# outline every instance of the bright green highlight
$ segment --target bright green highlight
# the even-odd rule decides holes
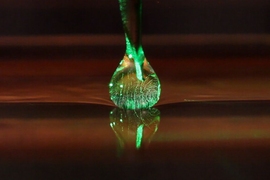
[[[155,105],[158,101],[160,96],[161,88],[159,80],[153,69],[150,65],[148,61],[146,60],[141,42],[141,22],[142,0],[119,0],[120,8],[125,35],[126,45],[126,52],[123,59],[120,63],[113,75],[109,84],[109,90],[111,99],[115,104],[117,106],[124,109],[143,109],[151,107]]]
[[[135,48],[135,44],[134,46],[130,41],[130,40],[127,34],[126,35],[126,53],[128,56],[128,58],[133,59],[135,63],[136,75],[139,80],[143,81],[143,74],[142,65],[145,58],[143,50],[141,46],[141,44],[138,48],[138,49]]]
[[[143,131],[144,125],[143,124],[141,125],[137,128],[136,141],[136,148],[139,149],[141,148],[143,136]]]

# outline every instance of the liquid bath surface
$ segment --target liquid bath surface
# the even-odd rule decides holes
[[[258,177],[263,180],[267,177],[270,161],[270,110],[269,101],[247,101],[243,102],[207,102],[170,104],[158,106],[158,110],[137,112],[120,109],[113,110],[113,107],[93,104],[49,103],[0,103],[0,141],[0,168],[1,179],[5,180],[26,178],[30,180],[43,179],[53,179],[58,176],[64,179],[131,179],[163,179],[167,177],[171,179],[203,179],[240,179],[244,177]]]
[[[156,107],[160,112],[160,120],[145,124],[150,128],[144,128],[144,135],[140,124],[135,132],[123,113],[118,113],[114,120],[110,120],[110,112],[115,108],[109,98],[108,85],[111,75],[111,70],[103,67],[114,67],[116,57],[100,59],[61,59],[44,57],[6,60],[0,62],[1,85],[0,125],[1,133],[0,154],[1,180],[10,179],[52,179],[57,176],[63,179],[108,179],[112,178],[137,179],[243,179],[247,177],[267,177],[270,161],[270,112],[269,93],[270,63],[267,58],[220,58],[216,60],[207,58],[193,59],[154,58],[152,63],[162,82],[163,92],[161,98]],[[137,150],[134,141],[130,152],[120,148],[129,146],[131,142],[126,140],[138,140],[143,139],[137,143],[141,150]],[[164,62],[171,65],[164,72]],[[124,142],[126,146],[121,146],[119,138]],[[113,129],[109,124],[115,122]],[[117,137],[115,130],[122,137]],[[144,139],[137,135],[143,134]],[[123,137],[127,134],[129,138]]]
[[[84,51],[79,50],[74,54],[74,47],[65,48],[52,47],[50,53],[46,48],[37,53],[38,48],[26,49],[20,47],[16,52],[11,48],[6,59],[2,57],[0,63],[0,99],[1,103],[0,108],[0,167],[1,180],[20,179],[34,180],[43,179],[154,179],[269,179],[270,151],[270,64],[269,57],[200,57],[176,57],[183,49],[179,47],[174,54],[163,50],[166,56],[148,55],[149,59],[159,77],[162,82],[162,95],[156,107],[160,112],[160,120],[146,126],[154,127],[148,131],[149,135],[154,134],[150,141],[142,142],[139,150],[132,144],[134,149],[127,151],[120,146],[119,139],[124,142],[128,138],[116,136],[115,130],[123,135],[129,135],[131,140],[139,139],[121,112],[114,120],[110,120],[110,113],[114,108],[108,93],[108,83],[111,77],[113,68],[118,62],[118,58],[122,53],[121,49],[115,54],[117,47],[110,45],[106,54],[102,48],[102,54],[107,55],[102,60],[99,55],[93,56],[98,52],[95,47],[91,52],[87,46]],[[142,134],[141,124],[136,130],[137,134]],[[193,47],[186,52],[195,52]],[[115,127],[110,127],[110,123],[115,123]],[[159,52],[155,48],[151,52]],[[23,57],[22,50],[26,51]]]

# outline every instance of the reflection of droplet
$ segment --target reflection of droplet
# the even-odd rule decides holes
[[[120,7],[123,25],[124,26],[126,45],[126,51],[125,55],[123,59],[114,73],[111,79],[109,86],[111,99],[118,107],[126,109],[142,109],[151,107],[155,105],[159,99],[160,95],[160,83],[158,78],[153,69],[145,58],[143,48],[141,42],[141,19],[142,1],[134,0],[119,0]]]
[[[156,133],[160,119],[160,113],[158,109],[152,108],[145,110],[126,110],[118,108],[115,108],[114,110],[110,112],[110,125],[111,127],[114,131],[118,139],[120,145],[122,149],[128,148],[131,149],[140,149],[144,143],[145,144],[150,143],[150,141],[154,134]]]

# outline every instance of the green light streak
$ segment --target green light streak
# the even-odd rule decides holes
[[[143,134],[144,125],[143,124],[141,125],[137,128],[136,141],[136,149],[140,149],[142,144]]]
[[[142,66],[145,58],[143,50],[141,45],[136,49],[134,44],[133,46],[131,42],[130,41],[130,37],[129,39],[127,32],[126,35],[126,54],[127,54],[129,59],[133,59],[133,60],[135,63],[136,75],[139,80],[143,81],[143,70]]]

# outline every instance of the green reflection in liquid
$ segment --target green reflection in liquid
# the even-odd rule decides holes
[[[142,143],[143,133],[144,125],[143,124],[141,125],[137,128],[136,143],[136,148],[139,149],[140,149]]]
[[[119,0],[120,9],[121,13],[126,42],[126,52],[124,57],[115,71],[113,75],[109,84],[109,90],[111,99],[118,107],[126,109],[143,109],[148,108],[154,106],[158,102],[160,95],[161,90],[160,86],[160,82],[156,74],[145,57],[141,41],[141,20],[142,4],[142,0]]]
[[[110,112],[110,125],[118,139],[119,145],[122,150],[127,149],[138,149],[142,148],[143,144],[149,144],[152,138],[158,129],[159,121],[160,123],[160,111],[154,108],[139,110],[126,110],[124,109],[116,108]]]

